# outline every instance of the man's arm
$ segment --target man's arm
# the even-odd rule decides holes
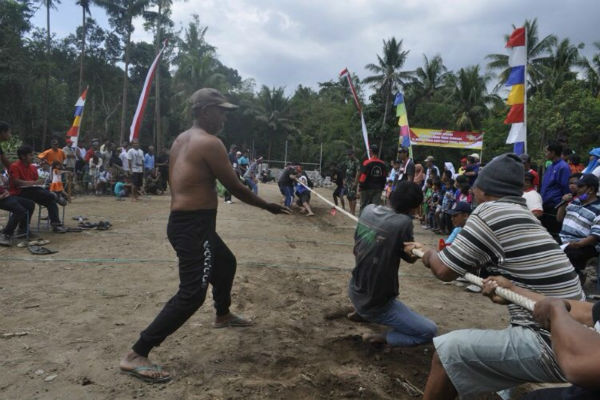
[[[551,332],[552,346],[558,362],[568,381],[582,387],[589,389],[600,389],[600,335],[596,332],[583,326],[567,309],[564,301],[557,299],[547,298],[535,304],[534,317],[539,323],[544,323]],[[584,303],[589,310],[589,316],[592,317],[592,303]]]
[[[448,282],[456,279],[460,275],[445,265],[441,260],[438,255],[436,251],[432,249],[427,249],[422,259],[422,261],[425,266],[431,270],[434,275],[439,279],[443,281]]]
[[[567,208],[569,202],[573,199],[573,195],[570,193],[566,193],[568,194],[563,195],[561,199],[561,200],[566,202],[557,209],[556,219],[559,223],[563,221],[566,214],[566,206]]]
[[[203,144],[201,151],[210,169],[215,176],[226,188],[230,193],[242,201],[253,206],[267,210],[273,213],[287,213],[287,208],[275,203],[268,203],[261,198],[257,196],[249,189],[241,183],[238,177],[232,168],[225,147],[219,138],[213,137],[209,139],[207,144]]]

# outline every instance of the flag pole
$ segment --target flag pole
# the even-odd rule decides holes
[[[528,154],[527,126],[527,76],[528,52],[527,31],[527,27],[525,23],[524,27],[525,33],[524,31],[525,41],[525,54],[524,77],[524,127],[525,131],[524,144],[524,154]]]

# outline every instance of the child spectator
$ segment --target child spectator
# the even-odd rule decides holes
[[[62,163],[57,160],[52,162],[51,178],[50,191],[57,196],[57,203],[63,206],[65,206],[70,199],[68,195],[64,190],[62,179],[62,173],[70,173],[61,169]]]
[[[456,177],[455,185],[457,189],[455,196],[458,203],[459,201],[466,202],[472,205],[472,195],[470,191],[469,179],[465,175],[460,175]]]
[[[441,184],[438,179],[432,183],[432,191],[431,196],[429,200],[428,225],[428,229],[436,230],[438,229],[435,216],[436,216],[437,208],[440,204],[441,196],[440,188],[441,190]]]
[[[528,209],[537,217],[540,218],[543,213],[543,204],[541,195],[535,190],[534,183],[534,177],[530,172],[526,172],[524,176],[524,187],[522,196],[526,201]]]
[[[452,229],[451,215],[447,212],[452,208],[455,203],[455,195],[454,180],[449,178],[445,185],[445,189],[446,189],[442,198],[440,221],[439,223],[441,232],[444,234],[449,234]]]
[[[428,217],[430,205],[429,207],[430,200],[433,192],[432,186],[433,182],[431,179],[427,179],[425,184],[424,195],[423,207],[422,220],[421,222],[423,226],[427,229],[428,229]]]
[[[119,200],[124,200],[124,199],[128,194],[129,184],[120,180],[115,183],[114,189],[114,193],[118,201]]]
[[[105,166],[100,166],[99,171],[97,177],[95,191],[96,189],[96,195],[100,195],[104,194],[112,179],[112,175],[109,169],[105,169]]]
[[[464,202],[457,202],[452,209],[448,210],[448,214],[451,216],[452,224],[454,228],[448,238],[444,242],[444,247],[449,245],[453,242],[456,237],[460,232],[466,223],[472,210],[471,204]]]

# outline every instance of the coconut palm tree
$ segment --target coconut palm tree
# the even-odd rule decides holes
[[[278,138],[285,137],[292,133],[298,132],[291,117],[290,108],[290,99],[285,96],[283,87],[269,89],[271,88],[263,85],[257,96],[257,100],[252,106],[249,111],[260,124],[264,126],[266,139],[268,144],[267,157],[270,161],[273,142]]]
[[[574,68],[582,65],[582,59],[578,51],[584,47],[583,42],[576,45],[571,44],[568,38],[561,41],[552,47],[550,56],[545,61],[542,66],[541,70],[544,74],[542,85],[543,92],[547,95],[551,95],[567,81],[574,80],[577,78],[577,72],[573,71]]]
[[[78,90],[78,94],[80,94],[82,90],[83,81],[84,61],[85,54],[86,34],[86,14],[91,16],[90,8],[91,0],[77,0],[76,4],[82,7],[82,38],[80,58],[80,69]]]
[[[56,5],[61,3],[61,0],[39,0],[42,5],[46,7],[46,21],[47,25],[46,30],[46,64],[45,87],[44,93],[43,116],[43,132],[41,146],[45,146],[48,129],[48,111],[49,91],[50,69],[51,36],[50,23],[50,9],[56,9]]]
[[[386,131],[386,124],[389,110],[393,94],[401,89],[408,80],[412,78],[414,72],[406,71],[400,71],[406,61],[409,51],[402,50],[403,40],[398,41],[393,37],[388,40],[383,39],[383,56],[376,55],[378,60],[377,64],[368,64],[364,67],[376,74],[363,79],[365,83],[369,84],[380,93],[383,99],[384,109],[383,118],[381,127],[380,152],[384,134]]]
[[[434,56],[430,61],[426,55],[423,55],[424,61],[423,67],[419,67],[415,72],[415,76],[412,81],[412,86],[416,96],[420,100],[431,101],[436,93],[444,87],[449,74],[440,55]]]
[[[134,17],[141,15],[148,5],[150,0],[93,0],[97,5],[105,9],[109,17],[109,22],[116,30],[120,35],[125,48],[123,59],[124,64],[123,81],[122,104],[120,131],[120,143],[122,143],[125,136],[126,126],[127,100],[128,76],[128,72],[131,42],[131,35],[134,30],[132,22]]]
[[[495,102],[499,102],[500,98],[493,94],[488,94],[487,85],[491,78],[489,75],[481,75],[479,65],[469,67],[460,69],[456,76],[452,76],[449,80],[453,87],[452,96],[452,100],[456,107],[455,114],[455,125],[458,130],[477,130],[481,129],[481,123],[489,111],[488,107]]]
[[[584,57],[581,63],[584,69],[586,78],[586,83],[592,92],[595,97],[600,97],[600,41],[598,41],[593,43],[593,45],[598,51],[590,60]]]
[[[557,38],[553,35],[546,35],[543,39],[539,39],[537,19],[525,20],[527,52],[528,93],[533,94],[538,88],[544,80],[544,72],[543,65],[548,59],[551,47],[557,43]],[[508,54],[490,54],[485,57],[490,61],[487,66],[489,70],[500,70],[498,77],[499,81],[495,88],[496,90],[502,87],[506,81],[510,73],[509,58]],[[505,35],[505,42],[507,41],[510,35]],[[517,29],[514,25],[512,29]]]

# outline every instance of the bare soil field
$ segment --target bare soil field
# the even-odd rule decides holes
[[[353,263],[352,253],[354,222],[340,213],[331,216],[328,206],[313,196],[316,217],[273,215],[238,202],[219,205],[217,230],[237,257],[238,269],[234,285],[232,311],[253,319],[257,324],[249,328],[212,329],[214,314],[210,292],[202,308],[177,332],[151,353],[151,358],[173,374],[174,379],[166,385],[150,385],[118,372],[118,361],[178,287],[177,259],[166,237],[166,224],[169,211],[169,195],[147,198],[140,202],[118,201],[110,197],[78,196],[67,208],[66,225],[77,226],[72,217],[82,215],[91,221],[108,220],[114,225],[111,230],[61,234],[41,233],[52,242],[45,246],[59,252],[48,256],[33,256],[24,248],[0,248],[0,399],[334,399],[338,398],[405,399],[421,397],[410,389],[411,385],[422,391],[427,377],[433,349],[431,345],[384,351],[362,344],[361,333],[384,330],[381,326],[351,322],[344,317],[350,308],[346,290]],[[441,333],[462,328],[504,328],[508,320],[505,308],[453,285],[443,285],[419,262],[413,265],[401,264],[400,300],[437,323]],[[277,185],[260,185],[260,194],[271,201],[280,201]],[[433,246],[439,238],[415,226],[416,239]],[[0,213],[0,224],[6,221],[6,213]],[[326,188],[319,191],[330,196]]]

